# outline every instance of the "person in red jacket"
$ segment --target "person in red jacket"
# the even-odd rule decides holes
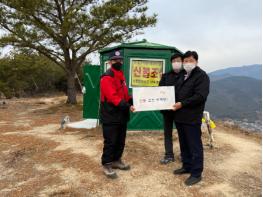
[[[132,98],[128,94],[128,89],[126,84],[124,75],[122,70],[123,64],[123,57],[121,56],[119,51],[116,51],[111,55],[109,63],[111,67],[101,76],[100,85],[100,120],[102,124],[104,143],[102,158],[103,171],[106,176],[110,178],[117,178],[117,175],[114,169],[129,170],[130,166],[122,162],[121,158],[124,150],[127,128],[127,123],[130,117],[129,111],[133,111],[135,110],[132,104]]]

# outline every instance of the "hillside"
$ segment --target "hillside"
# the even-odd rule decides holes
[[[52,197],[67,196],[85,197],[89,196],[100,197],[131,197],[135,196],[144,197],[176,196],[181,197],[198,197],[202,196],[215,197],[244,196],[248,197],[261,196],[261,136],[249,133],[245,134],[235,129],[229,129],[219,123],[214,131],[215,143],[215,148],[211,149],[206,146],[207,140],[207,133],[203,134],[205,166],[202,182],[192,187],[186,187],[183,182],[189,175],[174,176],[172,171],[181,166],[179,155],[179,146],[176,132],[174,132],[174,150],[176,157],[176,162],[165,166],[159,164],[159,160],[163,155],[164,150],[163,143],[163,133],[156,131],[132,131],[128,132],[124,158],[133,168],[127,172],[117,171],[119,178],[115,180],[109,180],[103,175],[100,162],[103,140],[100,128],[89,130],[71,129],[59,130],[61,117],[66,115],[70,116],[72,121],[80,120],[82,115],[82,105],[74,106],[64,104],[66,96],[58,96],[46,98],[16,99],[8,100],[8,104],[0,110],[0,196],[48,196]]]
[[[225,78],[233,76],[241,76],[250,77],[255,79],[262,80],[262,65],[260,64],[253,64],[255,65],[251,65],[236,67],[229,67],[231,68],[222,69],[209,73],[209,75],[213,81],[216,80]]]
[[[237,77],[230,77],[214,81],[211,82],[210,92],[206,106],[206,109],[211,112],[214,117],[222,119],[227,118],[239,120],[244,120],[250,122],[254,122],[257,120],[261,120],[261,109],[262,105],[261,104],[262,100],[261,87],[261,80],[257,80],[252,78],[246,77],[241,77],[235,76]]]

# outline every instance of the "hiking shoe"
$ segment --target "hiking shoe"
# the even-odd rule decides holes
[[[179,168],[181,169],[177,169],[173,171],[173,174],[178,175],[189,173],[191,173],[189,171],[183,168]]]
[[[124,163],[120,160],[112,162],[112,168],[115,169],[126,170],[130,170],[130,165]]]
[[[202,177],[201,179],[201,176],[197,177],[190,176],[190,177],[186,179],[185,184],[185,185],[190,186],[195,184],[201,181]]]
[[[175,161],[175,159],[171,157],[169,158],[164,157],[164,158],[160,160],[160,163],[163,164],[167,164]]]
[[[110,164],[107,164],[103,165],[103,171],[105,175],[109,178],[113,179],[117,178],[117,176],[116,172],[112,169],[112,165]]]

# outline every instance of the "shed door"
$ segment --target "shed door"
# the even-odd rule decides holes
[[[83,98],[83,118],[88,118],[97,119],[98,117],[99,104],[100,86],[100,69],[101,67],[97,65],[85,65],[84,68],[84,84],[86,91]]]

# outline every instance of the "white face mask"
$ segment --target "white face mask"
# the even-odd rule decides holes
[[[196,64],[190,63],[185,63],[187,64],[183,64],[183,67],[187,73],[191,72],[196,66]]]
[[[172,63],[173,69],[173,70],[178,72],[179,71],[182,69],[182,62],[174,62]]]

